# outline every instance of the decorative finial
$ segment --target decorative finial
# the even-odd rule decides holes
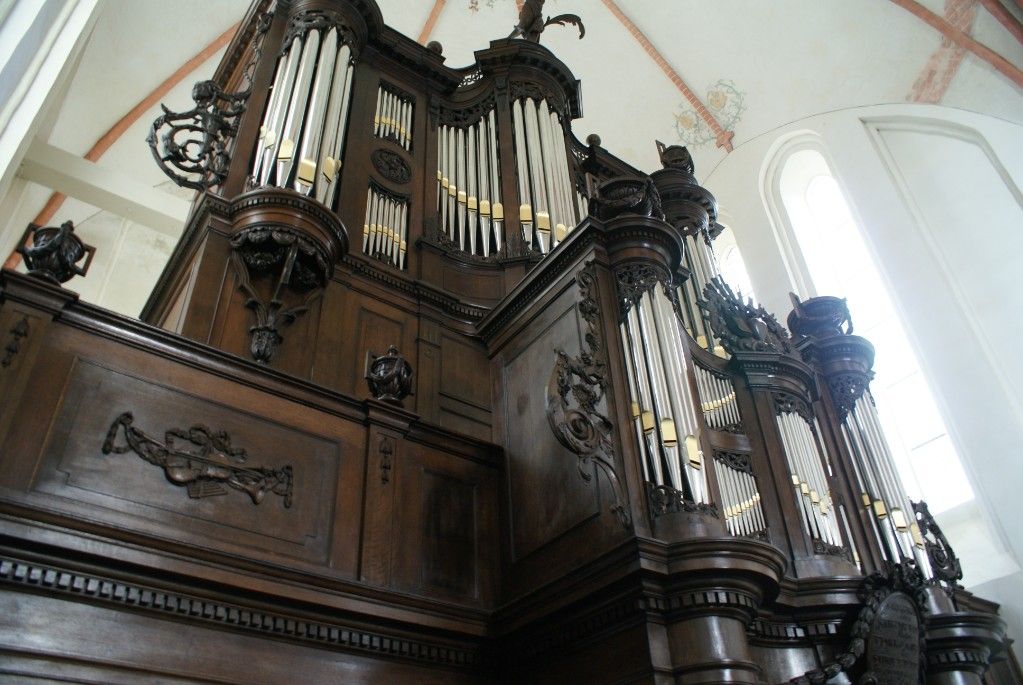
[[[95,247],[86,245],[75,235],[73,221],[66,221],[59,227],[41,227],[35,224],[29,224],[26,234],[31,232],[33,245],[28,247],[19,247],[16,251],[23,256],[29,275],[43,278],[61,284],[66,282],[75,276],[85,276],[88,270],[95,252]],[[82,266],[77,265],[84,259]]]
[[[544,0],[525,0],[522,4],[519,15],[519,21],[508,38],[521,38],[528,41],[539,43],[540,34],[549,26],[553,24],[562,25],[572,24],[578,27],[580,32],[579,39],[583,38],[585,34],[585,28],[580,17],[574,14],[563,14],[548,18],[544,21],[542,15]]]
[[[684,173],[690,176],[695,176],[695,168],[692,157],[688,150],[685,146],[675,145],[666,146],[665,144],[659,141],[655,141],[661,163],[665,169],[673,169]]]
[[[396,404],[400,407],[403,399],[412,394],[412,378],[413,370],[411,364],[399,354],[398,349],[392,344],[385,355],[374,357],[366,377],[371,392],[375,399]]]

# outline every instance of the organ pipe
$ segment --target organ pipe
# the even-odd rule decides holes
[[[313,28],[293,39],[277,62],[271,93],[260,130],[260,147],[254,156],[251,174],[252,181],[260,186],[288,187],[328,205],[333,202],[339,176],[352,88],[352,47],[342,40],[342,33],[336,25],[323,28]]]

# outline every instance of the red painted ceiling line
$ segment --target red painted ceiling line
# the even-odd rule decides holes
[[[140,101],[99,138],[84,156],[87,160],[95,162],[143,115],[155,105],[186,77],[193,72],[217,52],[228,44],[239,27],[237,22],[216,38],[199,52],[179,67],[166,79]],[[53,193],[32,223],[43,225],[49,222],[59,209],[66,197],[63,193]],[[13,252],[5,262],[4,267],[13,269],[21,262],[19,253]]]
[[[425,45],[428,39],[431,34],[445,4],[447,0],[435,0],[434,4],[417,40],[421,44]]]
[[[949,87],[967,53],[966,49],[953,43],[947,38],[943,37],[940,45],[931,56],[915,82],[907,99],[913,102],[940,103]],[[946,0],[944,15],[946,20],[956,28],[966,33],[970,33],[976,14],[977,0]]]
[[[998,0],[978,0],[990,14],[991,14],[1019,41],[1023,44],[1023,24]]]
[[[895,4],[903,8],[934,28],[951,41],[967,50],[988,63],[1018,86],[1023,88],[1023,72],[999,54],[968,36],[928,9],[924,7],[914,0],[890,0]]]
[[[733,149],[732,140],[734,132],[723,129],[705,105],[635,24],[629,19],[613,0],[601,0],[605,5],[633,36],[644,50],[656,63],[682,94],[699,115],[716,134],[716,144],[730,153]]]

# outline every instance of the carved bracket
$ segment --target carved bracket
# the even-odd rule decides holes
[[[250,350],[253,358],[262,363],[270,363],[284,339],[280,332],[283,327],[295,321],[322,293],[329,274],[328,256],[311,240],[285,227],[254,227],[242,231],[231,238],[232,253],[231,263],[239,282],[239,287],[247,297],[246,306],[254,311],[257,324],[249,329],[252,336]],[[268,298],[260,294],[252,282],[253,277],[268,274],[279,269],[278,279]],[[304,298],[291,306],[286,306],[284,299],[286,289]]]
[[[187,487],[188,496],[195,499],[226,494],[229,487],[246,493],[256,505],[260,504],[268,493],[282,496],[285,508],[292,506],[293,468],[289,465],[273,468],[244,466],[247,459],[246,450],[232,446],[227,432],[214,432],[204,425],[196,424],[187,430],[177,429],[167,430],[163,444],[133,426],[132,412],[123,412],[111,425],[101,450],[105,454],[122,454],[131,451],[147,462],[162,468],[168,480],[173,484]],[[125,444],[116,445],[118,434],[123,432]]]
[[[195,83],[191,94],[196,106],[185,112],[173,112],[162,104],[163,114],[154,121],[146,140],[159,168],[179,186],[202,191],[220,185],[227,177],[230,164],[229,145],[236,133],[240,116],[245,110],[250,89],[235,93],[226,93],[215,81],[207,80]]]
[[[578,309],[587,326],[585,337],[587,348],[576,357],[570,357],[561,349],[556,350],[557,360],[547,384],[546,401],[546,413],[553,432],[560,443],[577,455],[579,472],[586,482],[592,479],[590,468],[593,464],[605,475],[611,488],[613,500],[611,507],[622,526],[628,528],[631,524],[631,517],[626,507],[627,498],[616,471],[616,458],[611,437],[614,425],[598,408],[604,402],[607,386],[607,371],[604,344],[600,329],[600,310],[597,301],[597,278],[593,265],[591,261],[579,272],[578,281],[582,299],[578,304]]]

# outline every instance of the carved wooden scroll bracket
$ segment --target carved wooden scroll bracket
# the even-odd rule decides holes
[[[556,350],[557,360],[548,381],[546,399],[546,413],[551,427],[558,441],[577,455],[579,472],[586,482],[592,479],[590,468],[593,464],[605,475],[611,488],[613,500],[611,509],[625,528],[631,526],[631,517],[626,507],[627,498],[616,471],[616,460],[611,434],[614,424],[597,408],[604,400],[607,384],[607,369],[603,339],[600,330],[600,311],[596,295],[597,278],[591,261],[578,274],[578,284],[583,297],[577,306],[587,325],[585,337],[588,350],[583,351],[576,357],[571,357],[561,350]]]
[[[245,449],[232,446],[227,432],[214,432],[204,425],[196,424],[187,430],[177,429],[168,430],[162,443],[134,427],[132,412],[123,412],[111,425],[102,448],[104,454],[133,452],[146,462],[161,467],[170,483],[186,487],[189,497],[194,499],[227,494],[227,487],[247,493],[254,504],[260,504],[268,493],[281,496],[285,507],[290,507],[292,503],[293,474],[291,465],[270,468],[246,466],[247,454]],[[118,433],[123,433],[125,444],[117,444]]]

